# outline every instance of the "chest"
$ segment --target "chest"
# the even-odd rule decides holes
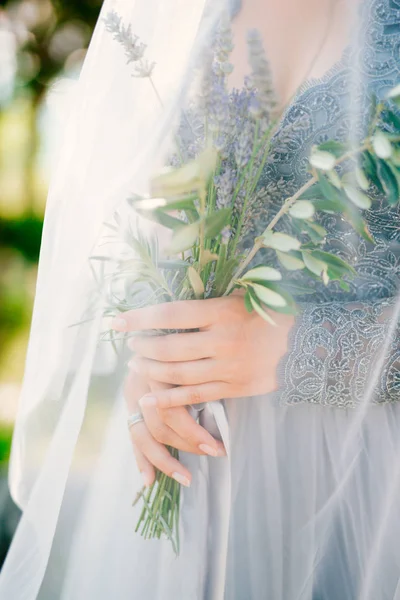
[[[244,76],[248,74],[246,36],[247,30],[257,28],[262,35],[266,52],[271,66],[275,86],[282,105],[286,105],[302,83],[307,79],[321,76],[338,61],[348,43],[350,25],[354,11],[355,0],[344,2],[340,0],[268,0],[242,0],[240,9],[233,22],[233,32],[235,47],[231,58],[235,68],[231,76],[230,83],[231,87],[241,87]]]

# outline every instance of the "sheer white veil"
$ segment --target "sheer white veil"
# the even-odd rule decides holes
[[[99,341],[103,325],[104,292],[96,278],[103,266],[90,258],[104,251],[108,224],[117,210],[123,215],[125,200],[133,193],[147,193],[150,174],[164,163],[180,112],[195,81],[199,59],[207,49],[212,32],[223,10],[230,10],[231,0],[105,0],[66,124],[63,142],[47,205],[34,312],[23,388],[12,447],[10,486],[14,500],[24,512],[0,578],[0,600],[72,600],[205,598],[210,599],[237,598],[227,582],[240,562],[263,573],[242,584],[250,597],[278,600],[312,600],[314,575],[336,528],[347,557],[356,548],[348,567],[364,583],[355,597],[344,575],[342,600],[400,599],[400,554],[396,546],[400,535],[400,411],[396,404],[369,406],[375,382],[365,388],[364,402],[351,410],[319,406],[278,406],[262,397],[248,404],[243,415],[244,398],[227,404],[227,421],[222,403],[212,408],[230,455],[214,466],[202,457],[184,458],[197,475],[184,503],[183,520],[185,539],[180,560],[175,560],[167,542],[139,542],[134,530],[137,515],[130,504],[141,483],[130,448],[121,391],[125,365],[117,361],[110,345]],[[132,33],[148,46],[146,57],[157,64],[153,77],[163,102],[161,106],[147,78],[135,77],[135,68],[105,25],[110,14],[121,19],[122,34]],[[397,333],[400,302],[391,305],[386,339],[375,358],[373,377],[377,381],[387,367],[387,351]],[[357,125],[362,107],[360,96],[365,72],[359,67],[348,121]],[[232,508],[247,510],[244,537],[229,529]],[[243,493],[243,487],[265,490],[266,505]],[[249,446],[247,423],[255,423],[254,450],[241,451]],[[216,540],[212,555],[207,546],[206,527]],[[235,545],[235,561],[227,559],[228,546]],[[393,580],[399,576],[399,589],[393,594]],[[243,539],[255,540],[249,552]],[[267,581],[267,588],[257,588],[257,580]],[[366,489],[359,470],[368,474]],[[268,551],[268,559],[260,561],[261,553]],[[261,531],[269,532],[258,544]],[[200,581],[207,570],[208,582]]]
[[[70,468],[85,413],[92,374],[105,375],[115,369],[115,359],[111,349],[98,348],[103,298],[97,293],[90,259],[103,232],[103,223],[112,220],[114,211],[133,193],[146,192],[151,171],[161,165],[169,147],[179,107],[192,80],[198,54],[203,50],[224,2],[217,2],[205,13],[206,0],[170,0],[105,0],[69,114],[57,168],[54,174],[47,205],[33,318],[24,382],[13,442],[10,473],[10,485],[13,498],[23,510],[24,514],[0,582],[0,597],[5,598],[36,598],[48,559]],[[111,12],[119,16],[122,25],[149,47],[149,59],[157,64],[154,80],[165,105],[161,108],[147,78],[134,77],[134,66],[128,63],[123,48],[106,28],[105,20]],[[70,327],[92,315],[99,316],[78,327]]]

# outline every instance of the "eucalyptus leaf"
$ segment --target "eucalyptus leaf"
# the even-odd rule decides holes
[[[373,183],[381,193],[385,193],[384,189],[378,175],[378,169],[377,160],[371,152],[365,151],[362,155],[362,161],[363,167],[369,177]]]
[[[286,270],[292,271],[304,269],[305,266],[303,261],[296,257],[288,253],[284,253],[279,251],[276,251],[277,256],[279,261]]]
[[[316,250],[312,253],[316,258],[335,268],[339,273],[343,274],[347,273],[356,274],[355,268],[348,263],[336,255],[322,250]]]
[[[388,203],[392,206],[394,206],[398,203],[399,199],[399,188],[397,179],[388,165],[384,160],[379,160],[377,164],[378,164],[378,173],[379,177],[388,199]]]
[[[283,252],[287,252],[291,250],[298,250],[301,246],[301,242],[295,238],[284,233],[278,232],[274,233],[269,231],[262,235],[264,245]]]
[[[308,219],[312,217],[315,213],[315,209],[313,205],[310,201],[306,200],[300,200],[293,204],[293,205],[289,210],[289,214],[293,217],[300,219]]]
[[[244,299],[245,307],[248,313],[252,313],[254,309],[252,303],[250,294],[247,292],[244,297]]]
[[[320,187],[323,197],[332,202],[341,203],[341,198],[340,191],[333,185],[331,183],[324,174],[318,172],[318,178]]]
[[[382,159],[388,159],[391,157],[393,150],[392,144],[386,135],[381,131],[377,130],[374,134],[372,138],[372,145],[375,152],[378,157]]]
[[[177,169],[169,168],[165,169],[162,173],[154,177],[150,182],[151,196],[158,196],[167,198],[176,197],[177,195],[189,193],[195,190],[205,189],[206,184],[209,177],[216,167],[218,155],[215,149],[210,146],[203,151],[198,157]]]
[[[400,118],[394,111],[387,109],[382,113],[383,120],[393,129],[397,132],[400,132]]]
[[[277,269],[267,266],[259,266],[252,269],[245,274],[245,275],[240,278],[245,281],[261,281],[265,280],[270,281],[279,281],[282,279],[282,275]]]
[[[196,241],[199,235],[200,228],[200,224],[201,223],[197,222],[189,225],[182,226],[174,231],[174,234],[168,249],[169,254],[177,254],[186,250],[192,247]]]
[[[307,268],[313,273],[318,276],[321,276],[322,272],[326,271],[327,267],[326,263],[316,258],[310,253],[303,251],[302,254],[303,260]]]
[[[276,323],[272,318],[262,307],[256,295],[254,294],[250,294],[250,300],[253,308],[265,321],[274,326],[276,326]]]
[[[318,145],[318,149],[322,151],[328,152],[333,155],[337,158],[341,157],[347,150],[347,146],[341,142],[334,140],[329,140]]]
[[[387,95],[387,98],[392,99],[392,100],[400,98],[400,84],[397,85],[391,89]]]
[[[260,301],[271,307],[282,307],[287,305],[287,301],[281,295],[274,291],[260,284],[255,283],[250,285],[251,287]]]
[[[355,178],[359,186],[363,191],[367,191],[370,187],[370,183],[368,178],[365,173],[364,170],[358,167],[357,169],[356,167],[354,174],[355,174]]]
[[[326,173],[329,180],[335,187],[339,189],[342,187],[342,183],[340,178],[337,172],[333,169],[334,170],[329,171]]]
[[[349,184],[344,185],[344,190],[348,198],[358,207],[362,209],[369,209],[371,206],[371,199],[363,192],[356,187]]]
[[[325,171],[330,171],[334,168],[336,163],[336,159],[334,155],[329,152],[322,150],[318,149],[314,149],[311,154],[309,161],[312,166],[317,169]]]

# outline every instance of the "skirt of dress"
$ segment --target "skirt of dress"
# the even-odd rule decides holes
[[[230,432],[229,458],[219,459],[181,455],[193,474],[192,488],[183,491],[181,554],[175,557],[168,541],[144,541],[134,530],[138,514],[131,503],[140,484],[126,430],[123,404],[118,402],[95,468],[83,473],[80,480],[72,470],[46,576],[39,596],[40,600],[208,600],[400,600],[400,404],[370,406],[362,416],[354,411],[313,405],[277,406],[270,396],[226,401],[225,406]]]

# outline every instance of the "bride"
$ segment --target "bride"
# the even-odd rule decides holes
[[[365,242],[338,214],[324,213],[317,218],[327,231],[326,249],[348,261],[358,272],[347,289],[295,275],[313,293],[298,297],[299,315],[275,314],[276,327],[246,310],[241,295],[148,306],[115,315],[110,327],[117,337],[128,333],[128,349],[121,361],[100,338],[102,317],[90,318],[105,301],[88,258],[98,251],[102,228],[128,195],[147,189],[150,174],[164,162],[178,108],[182,107],[226,2],[139,0],[107,0],[84,67],[49,198],[26,374],[14,438],[10,477],[12,495],[24,513],[0,578],[0,599],[139,600],[400,600],[400,407],[398,327],[400,304],[397,300],[400,272],[400,215],[375,188],[370,192],[374,203],[364,216],[376,243]],[[248,73],[246,39],[249,29],[259,29],[269,60],[281,117],[262,176],[268,204],[254,211],[254,233],[259,236],[285,199],[295,193],[309,177],[308,158],[313,146],[330,139],[355,139],[368,123],[371,97],[382,98],[400,82],[400,3],[396,0],[245,0],[229,4],[234,48],[229,58],[235,68],[228,78],[229,88],[241,88]],[[180,557],[175,557],[168,539],[145,540],[134,530],[141,507],[131,508],[135,493],[154,482],[157,468],[183,485]],[[161,110],[148,83],[131,65],[137,34],[147,45],[158,93],[165,100]],[[145,335],[153,329],[188,330],[167,336]],[[110,15],[118,15],[116,30],[110,32]],[[165,445],[181,450],[179,459],[171,455]]]

